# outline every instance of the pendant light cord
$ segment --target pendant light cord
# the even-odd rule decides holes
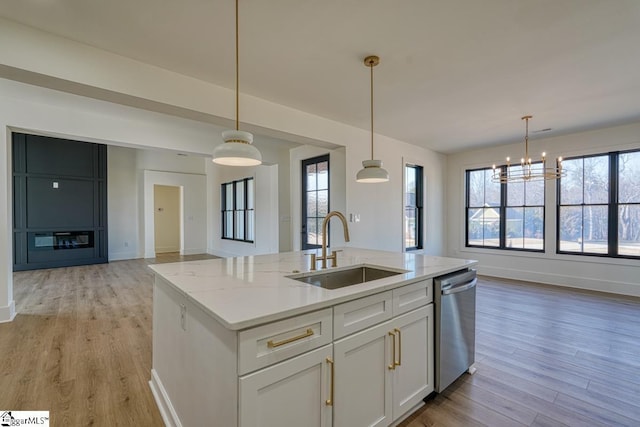
[[[525,165],[528,161],[529,162],[528,148],[528,144],[529,136],[528,138],[529,126],[529,121],[530,117],[529,116],[525,116],[526,125],[525,144]]]
[[[370,91],[371,95],[370,100],[371,124],[371,160],[375,159],[374,158],[373,146],[374,132],[374,97],[373,74],[373,62],[369,62],[370,74]]]
[[[236,130],[239,130],[239,7],[238,5],[240,0],[236,0],[235,5],[235,37],[236,47],[235,45],[236,67]]]

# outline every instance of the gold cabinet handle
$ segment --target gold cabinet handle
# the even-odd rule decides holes
[[[392,357],[391,364],[387,366],[389,370],[395,370],[396,362],[395,364],[396,354],[396,335],[394,331],[391,331],[387,333],[393,338],[392,345],[393,352],[392,353]]]
[[[402,352],[401,330],[395,327],[394,332],[396,332],[398,336],[398,360],[393,363],[397,366],[401,366]]]
[[[267,343],[268,348],[273,348],[281,346],[295,341],[309,337],[313,335],[314,335],[314,331],[310,328],[308,328],[305,333],[301,334],[301,335],[289,338],[278,342],[274,342],[273,340],[269,340]]]
[[[330,397],[324,402],[328,406],[333,406],[334,392],[334,387],[335,369],[335,365],[333,360],[331,357],[327,357],[326,360],[327,363],[330,364],[331,373],[330,378],[331,376],[330,389]]]

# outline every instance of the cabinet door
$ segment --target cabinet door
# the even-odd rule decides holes
[[[334,427],[341,427],[387,426],[392,422],[391,403],[391,391],[392,371],[389,366],[393,367],[391,354],[392,350],[393,338],[389,333],[392,329],[390,320],[379,325],[355,334],[334,343],[335,375]]]
[[[328,345],[240,378],[239,383],[239,423],[240,427],[273,427],[292,426],[331,427],[332,407],[325,402],[331,397],[331,366],[327,359],[332,360],[332,345]]]
[[[393,320],[393,328],[397,336],[398,345],[396,349],[396,368],[393,372],[393,416],[395,420],[411,409],[434,390],[433,331],[433,304],[427,306],[398,317]]]

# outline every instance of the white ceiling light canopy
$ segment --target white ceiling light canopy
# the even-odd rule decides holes
[[[364,65],[370,68],[370,89],[371,97],[370,101],[371,121],[371,160],[364,160],[362,163],[364,168],[358,172],[356,176],[356,181],[363,183],[377,183],[389,181],[389,175],[387,171],[382,168],[382,160],[374,160],[373,144],[374,134],[373,122],[374,103],[373,80],[373,67],[379,64],[380,60],[379,56],[367,56],[364,60]]]
[[[525,144],[525,156],[521,158],[520,165],[512,166],[510,157],[506,157],[506,166],[498,167],[494,164],[493,169],[492,181],[502,183],[511,183],[548,180],[556,180],[566,175],[566,171],[562,170],[562,157],[556,158],[556,167],[546,167],[546,152],[542,153],[540,162],[533,162],[529,154],[529,120],[534,116],[530,115],[525,115],[521,119],[526,121],[526,131],[524,140]]]
[[[262,164],[262,156],[259,150],[253,144],[253,135],[249,132],[239,130],[239,21],[238,4],[239,0],[235,0],[235,35],[236,47],[235,51],[236,65],[236,126],[235,130],[229,130],[221,132],[224,142],[214,148],[212,161],[217,164],[231,166],[254,166]]]

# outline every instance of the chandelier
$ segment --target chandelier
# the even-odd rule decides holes
[[[558,179],[566,175],[562,168],[562,157],[557,157],[557,167],[546,167],[546,154],[544,151],[541,156],[541,161],[534,163],[529,155],[529,139],[528,135],[529,131],[529,120],[533,117],[529,115],[520,118],[526,122],[525,145],[525,156],[520,159],[520,165],[516,164],[512,166],[510,157],[506,157],[506,166],[498,167],[494,164],[493,169],[492,181],[502,183],[537,181]]]

